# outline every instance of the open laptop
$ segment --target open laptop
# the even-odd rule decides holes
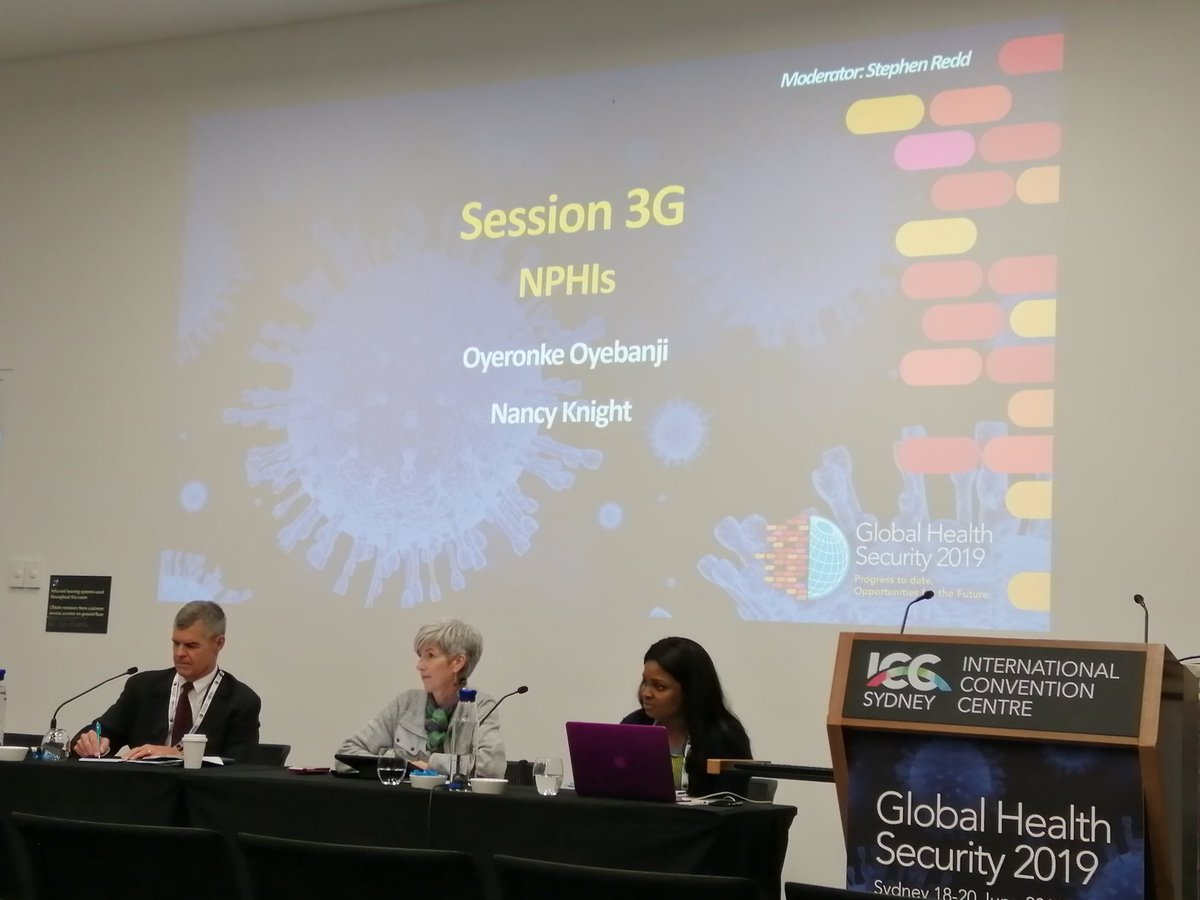
[[[662,726],[580,722],[566,722],[566,732],[576,791],[579,796],[672,802],[676,799],[667,732]]]

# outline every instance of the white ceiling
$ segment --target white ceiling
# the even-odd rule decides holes
[[[0,61],[5,61],[206,35],[253,28],[290,24],[448,2],[453,0],[0,0]]]

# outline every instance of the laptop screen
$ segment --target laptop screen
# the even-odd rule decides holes
[[[667,731],[662,726],[579,722],[566,722],[568,744],[577,795],[587,797],[604,797],[674,802],[675,793]]]

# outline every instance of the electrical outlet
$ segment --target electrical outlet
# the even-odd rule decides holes
[[[41,590],[43,583],[44,563],[40,560],[26,560],[24,564],[24,588],[29,589]]]
[[[9,567],[9,588],[24,588],[25,584],[25,561],[15,560],[10,562]]]

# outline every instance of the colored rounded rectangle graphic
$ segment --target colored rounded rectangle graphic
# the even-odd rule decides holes
[[[848,130],[855,134],[872,134],[907,131],[919,125],[924,118],[925,108],[923,100],[915,94],[861,99],[855,102],[847,109],[845,120]]]
[[[1032,611],[1048,611],[1050,607],[1050,575],[1046,572],[1018,572],[1010,580],[1008,586],[1008,598],[1011,604],[1020,609]]]
[[[904,294],[911,299],[941,299],[973,296],[982,287],[984,278],[982,266],[974,260],[949,260],[915,263],[907,268],[902,276],[901,287]]]
[[[1025,428],[1046,428],[1054,425],[1054,389],[1030,389],[1016,392],[1009,399],[1007,410],[1010,421],[1017,426]]]
[[[1013,39],[1003,45],[998,54],[998,63],[1001,70],[1008,75],[1028,74],[1061,70],[1063,66],[1064,37],[1061,32]]]
[[[1009,173],[1001,171],[985,171],[943,175],[935,182],[931,192],[932,203],[937,209],[948,211],[998,207],[1010,202],[1014,193],[1014,180]]]
[[[895,242],[898,251],[906,257],[915,257],[959,254],[969,251],[977,240],[977,229],[973,220],[963,217],[939,219],[916,220],[905,223],[897,232]]]
[[[1010,112],[1012,105],[1012,94],[1005,85],[988,85],[943,91],[937,94],[930,103],[929,112],[931,120],[940,126],[950,126],[998,121]]]
[[[988,377],[995,383],[1044,383],[1053,381],[1055,373],[1055,349],[1052,344],[1027,346],[1013,346],[998,348],[988,355],[985,366]]]
[[[922,318],[922,332],[932,341],[971,341],[986,340],[996,336],[1004,328],[1005,318],[1003,310],[995,303],[943,304],[928,308]]]
[[[988,270],[988,285],[998,294],[1010,295],[1015,294],[1049,293],[1057,291],[1057,255],[1044,255],[1040,256],[1006,257],[998,260]]]
[[[903,170],[912,171],[959,167],[971,160],[975,153],[975,138],[971,133],[961,130],[949,131],[906,136],[898,141],[893,154],[895,163]]]
[[[1037,204],[1058,203],[1060,194],[1060,167],[1056,165],[1028,168],[1019,175],[1016,182],[1016,194],[1022,202],[1032,205]]]
[[[980,157],[988,162],[994,163],[1044,159],[1057,155],[1061,149],[1061,128],[1057,122],[1035,122],[1021,124],[998,126],[989,129],[981,136],[978,149]]]
[[[1053,470],[1053,441],[1050,435],[1016,435],[996,437],[989,441],[983,449],[982,460],[985,467],[996,472],[1012,474],[1050,474]]]
[[[1009,316],[1009,323],[1014,333],[1022,337],[1031,338],[1053,337],[1056,332],[1056,299],[1040,299],[1023,301],[1015,306]]]
[[[921,437],[905,439],[897,443],[895,450],[896,463],[902,472],[913,474],[953,474],[971,471],[978,466],[980,457],[979,448],[975,440],[968,437]]]
[[[900,363],[900,376],[903,382],[912,386],[945,386],[970,384],[978,379],[983,369],[983,360],[978,351],[968,348],[947,348],[914,350],[904,355]]]
[[[1019,481],[1012,484],[1006,493],[1005,504],[1009,513],[1016,518],[1039,520],[1047,520],[1051,518],[1052,504],[1052,482],[1047,480],[1040,481]]]

